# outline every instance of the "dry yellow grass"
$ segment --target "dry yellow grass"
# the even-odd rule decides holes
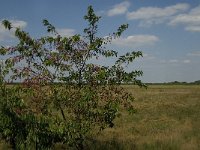
[[[200,86],[189,85],[151,85],[147,90],[138,88],[133,86],[126,86],[124,87],[136,97],[134,104],[137,111],[134,115],[127,115],[127,113],[123,112],[121,118],[116,119],[116,126],[111,129],[107,129],[104,131],[96,138],[99,143],[103,143],[104,147],[108,147],[111,149],[136,149],[140,150],[145,149],[149,149],[156,150],[154,149],[173,150],[179,149],[192,150],[196,150],[200,149]]]

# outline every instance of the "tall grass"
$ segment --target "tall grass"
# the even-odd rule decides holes
[[[153,150],[196,150],[200,149],[200,86],[186,85],[151,85],[147,90],[138,88],[133,86],[125,86],[136,98],[134,103],[137,111],[134,115],[128,115],[127,113],[123,112],[121,117],[116,120],[116,125],[114,128],[103,131],[104,132],[95,138],[100,142],[97,144],[93,144],[94,148],[97,145],[105,149],[120,149]]]

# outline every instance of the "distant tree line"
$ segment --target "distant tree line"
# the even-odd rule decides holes
[[[175,81],[170,82],[158,83],[145,83],[148,85],[162,85],[160,84],[164,85],[162,84],[167,85],[200,85],[200,80],[196,80],[198,81],[189,82],[185,82]]]

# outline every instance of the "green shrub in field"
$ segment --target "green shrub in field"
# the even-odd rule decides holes
[[[88,27],[84,29],[84,36],[76,35],[69,37],[61,37],[56,31],[55,27],[45,20],[43,22],[51,36],[47,36],[36,39],[32,38],[28,33],[18,28],[14,28],[10,22],[5,20],[1,23],[9,30],[15,30],[15,35],[20,42],[15,46],[9,47],[1,47],[0,50],[1,55],[6,55],[6,60],[1,64],[0,77],[0,137],[9,143],[15,149],[51,149],[57,143],[65,144],[80,149],[84,149],[84,142],[87,137],[108,127],[113,127],[113,121],[119,113],[119,108],[124,107],[130,112],[134,112],[132,104],[133,97],[128,93],[126,93],[120,85],[122,83],[130,83],[143,86],[140,80],[137,80],[137,77],[142,75],[142,71],[136,71],[126,72],[123,66],[129,64],[137,57],[143,56],[141,52],[131,52],[119,57],[116,51],[112,50],[106,50],[105,45],[111,43],[113,39],[120,37],[122,33],[128,26],[127,24],[121,25],[116,32],[106,37],[97,37],[98,23],[100,17],[96,16],[91,6],[89,5],[87,15],[83,17],[88,23]],[[110,66],[102,66],[91,63],[91,59],[98,59],[99,56],[107,58],[112,57],[116,57],[116,62]],[[14,81],[23,80],[21,84],[10,86],[5,84],[7,79]]]

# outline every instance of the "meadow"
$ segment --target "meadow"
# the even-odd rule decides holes
[[[148,86],[148,89],[141,88],[130,85],[124,85],[125,88],[134,95],[135,99],[134,104],[136,111],[136,113],[130,115],[124,111],[121,112],[121,116],[115,120],[115,126],[112,128],[106,129],[97,136],[95,135],[89,138],[87,143],[85,145],[86,149],[92,149],[99,150],[103,149],[126,150],[196,150],[200,149],[200,85],[152,85]],[[9,147],[2,142],[0,145],[0,149],[7,149]],[[66,148],[58,145],[55,149],[64,149]]]
[[[96,139],[96,145],[91,144],[89,148],[95,147],[95,149],[114,149],[125,150],[129,149],[144,150],[196,150],[200,149],[200,85],[150,85],[147,90],[127,85],[125,88],[135,96],[134,106],[137,112],[133,115],[129,115],[123,111],[121,118],[116,119],[116,126],[113,128],[107,129],[100,134]]]

